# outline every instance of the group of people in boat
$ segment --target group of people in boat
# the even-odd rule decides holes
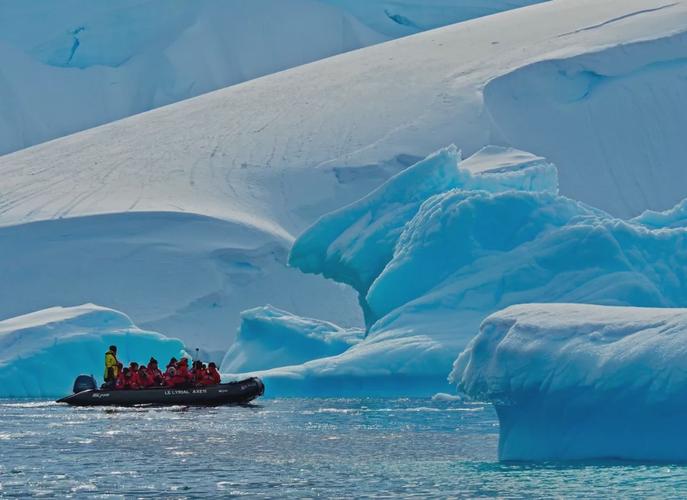
[[[215,385],[221,383],[221,377],[214,362],[206,364],[199,360],[194,361],[190,369],[187,358],[171,358],[163,373],[159,367],[157,360],[151,357],[147,365],[131,362],[129,366],[125,367],[117,360],[117,346],[111,345],[105,355],[104,389],[142,389],[158,387],[186,387]]]

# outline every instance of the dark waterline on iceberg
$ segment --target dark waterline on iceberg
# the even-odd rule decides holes
[[[44,401],[0,401],[0,496],[52,495],[57,496],[103,495],[188,497],[246,495],[254,497],[353,496],[379,496],[402,495],[479,497],[483,496],[534,497],[603,495],[608,496],[683,495],[687,490],[687,466],[616,463],[562,464],[506,464],[497,462],[498,420],[491,405],[420,399],[270,399],[249,407],[142,409],[71,408]]]

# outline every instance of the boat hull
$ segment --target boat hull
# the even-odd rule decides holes
[[[57,403],[65,403],[75,406],[137,406],[141,405],[156,406],[173,406],[177,405],[190,406],[212,406],[245,404],[264,394],[264,386],[261,380],[257,378],[250,378],[240,381],[209,386],[179,388],[159,387],[135,390],[87,390],[59,399]]]

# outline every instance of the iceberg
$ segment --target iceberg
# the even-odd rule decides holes
[[[146,362],[152,355],[163,363],[173,356],[178,358],[186,354],[182,342],[154,332],[141,330],[135,326],[129,317],[119,311],[91,304],[72,307],[54,307],[0,321],[0,397],[8,398],[17,397],[25,398],[52,397],[62,396],[71,392],[75,377],[80,374],[91,374],[101,381],[104,364],[104,354],[111,344],[118,345],[118,359],[127,365],[130,361]]]
[[[525,304],[513,306],[489,316],[482,324],[477,335],[457,360],[453,375],[461,390],[471,397],[494,402],[500,422],[499,458],[503,460],[553,460],[614,458],[640,460],[687,461],[687,439],[682,431],[687,413],[687,372],[683,369],[687,352],[687,309],[620,307],[574,304]]]
[[[241,324],[236,340],[223,359],[221,370],[229,372],[252,371],[303,363],[312,359],[340,354],[361,340],[364,330],[355,328],[345,329],[326,321],[300,317],[269,305],[241,312]]]
[[[361,200],[322,217],[296,240],[288,262],[306,272],[319,273],[356,287],[367,322],[366,338],[339,354],[302,363],[261,369],[259,375],[286,394],[334,394],[357,387],[361,394],[375,384],[388,394],[430,394],[448,391],[446,378],[458,353],[464,349],[485,317],[514,304],[543,302],[596,304],[612,306],[681,307],[687,303],[687,228],[655,229],[634,221],[624,221],[585,204],[557,194],[556,168],[542,158],[505,148],[488,147],[461,163],[457,148],[449,146],[394,177]]]
[[[557,173],[555,167],[542,159],[533,160],[530,155],[516,156],[511,148],[484,148],[470,159],[472,165],[482,165],[478,172],[460,168],[460,153],[454,144],[431,155],[400,173],[360,200],[322,217],[295,240],[289,258],[289,265],[307,273],[315,273],[349,285],[358,291],[368,326],[379,318],[369,308],[366,297],[369,288],[393,258],[397,243],[405,227],[416,215],[423,204],[433,196],[455,190],[455,196],[463,196],[465,192],[474,191],[497,192],[512,189],[530,190],[557,193]],[[485,165],[485,155],[490,158],[495,172]]]

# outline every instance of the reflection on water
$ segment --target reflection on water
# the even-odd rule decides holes
[[[299,399],[265,400],[249,407],[141,409],[70,408],[48,402],[0,401],[0,496],[54,495],[87,496],[107,495],[184,497],[245,495],[254,497],[353,496],[457,496],[548,497],[601,495],[609,497],[662,495],[681,496],[687,492],[687,468],[680,466],[633,464],[503,464],[496,462],[498,423],[490,405],[412,399]]]

